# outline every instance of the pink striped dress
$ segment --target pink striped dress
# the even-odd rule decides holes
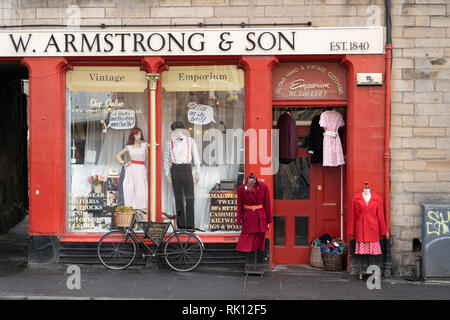
[[[135,209],[148,209],[148,193],[147,172],[145,164],[140,164],[130,163],[132,164],[125,169],[125,177],[123,182],[124,204],[126,206],[132,207]],[[129,144],[127,147],[128,151],[132,160],[141,162],[146,160],[147,148],[147,143],[141,143],[139,148],[135,148]]]
[[[345,125],[342,115],[338,111],[332,110],[328,110],[321,114],[319,123],[321,127],[325,129],[323,141],[323,166],[330,166],[334,167],[345,164],[343,150],[340,138],[338,132],[339,128]]]

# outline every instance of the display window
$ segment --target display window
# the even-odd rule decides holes
[[[160,149],[162,180],[160,186],[162,218],[173,216],[179,228],[188,228],[203,232],[240,232],[240,227],[236,223],[237,187],[243,183],[245,158],[244,105],[244,72],[235,66],[174,66],[161,74],[161,119],[161,136]],[[114,223],[114,212],[120,207],[130,207],[148,212],[149,195],[148,172],[148,93],[146,75],[136,67],[74,67],[66,75],[66,181],[67,199],[66,232],[106,232]],[[134,143],[136,138],[140,140],[139,144]]]
[[[164,215],[177,215],[178,227],[194,228],[198,231],[213,232],[240,232],[240,227],[236,225],[237,199],[236,191],[238,186],[243,183],[245,158],[244,145],[244,72],[235,66],[218,65],[216,66],[174,66],[163,72],[161,77],[162,97],[161,101],[162,173],[161,208]]]
[[[117,159],[117,155],[126,147],[129,141],[131,129],[137,127],[141,129],[142,147],[146,149],[146,135],[148,131],[147,101],[148,97],[145,72],[140,71],[138,67],[76,67],[66,73],[66,203],[67,207],[66,216],[66,231],[71,232],[106,232],[111,224],[114,210],[119,205],[125,206],[124,187],[123,182],[125,169]],[[146,167],[147,167],[146,152],[143,152],[143,165],[135,165],[143,167],[137,174],[143,183],[147,184]],[[133,150],[125,153],[120,157],[128,163],[130,159],[130,152],[137,152]],[[148,202],[144,200],[146,208]]]

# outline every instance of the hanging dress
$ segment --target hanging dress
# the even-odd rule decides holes
[[[298,137],[296,129],[296,121],[294,117],[288,112],[284,112],[278,119],[277,124],[277,128],[279,131],[279,161],[283,164],[287,164],[297,159],[298,155],[297,153]]]
[[[344,121],[341,114],[337,111],[333,110],[322,112],[319,123],[321,127],[325,130],[323,138],[323,166],[330,166],[334,167],[345,164],[342,146],[338,131],[339,128],[345,125]]]
[[[131,145],[126,145],[131,159],[131,165],[125,169],[125,177],[123,181],[123,187],[124,205],[138,209],[148,209],[148,194],[147,171],[145,166],[145,162],[147,153],[147,145],[144,141],[138,148],[135,148]]]

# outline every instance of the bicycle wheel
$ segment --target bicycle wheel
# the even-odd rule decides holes
[[[187,231],[177,231],[170,236],[166,242],[164,249],[165,259],[167,263],[173,270],[182,272],[191,271],[199,265],[202,259],[203,253],[203,244],[199,238],[194,233]]]
[[[104,266],[110,269],[117,270],[124,269],[130,266],[135,260],[137,251],[137,247],[134,239],[124,231],[116,230],[108,233],[103,236],[98,243],[97,254],[99,259]]]

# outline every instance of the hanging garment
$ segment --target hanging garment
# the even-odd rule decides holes
[[[125,206],[133,207],[135,209],[148,209],[148,194],[147,171],[145,166],[145,162],[147,151],[147,143],[141,143],[139,147],[135,148],[131,145],[126,145],[131,159],[131,165],[125,169],[125,177],[123,183],[123,188],[124,202]]]
[[[323,166],[333,166],[333,167],[345,164],[342,146],[338,131],[339,128],[345,125],[341,114],[337,111],[333,110],[322,112],[319,123],[321,127],[323,127],[325,131],[323,137]]]
[[[246,179],[246,182],[237,189],[237,216],[236,225],[242,225],[242,229],[236,248],[237,251],[250,252],[257,249],[263,251],[265,247],[265,234],[268,229],[267,227],[272,221],[269,189],[266,184],[263,183],[256,179],[251,191],[246,191],[246,187],[250,179]]]
[[[288,112],[284,112],[278,119],[277,124],[277,128],[279,131],[279,159],[280,163],[286,164],[297,158],[297,153],[298,137],[296,129],[296,122],[294,117]]]
[[[363,193],[358,193],[353,197],[351,211],[348,224],[348,234],[352,237],[354,237],[357,242],[369,243],[378,242],[381,236],[386,235],[386,225],[384,216],[383,205],[381,197],[372,192],[370,200],[366,203],[362,194]]]
[[[324,130],[319,123],[320,119],[320,115],[318,115],[313,118],[311,123],[308,141],[308,150],[311,155],[311,163],[323,163],[323,150]]]

